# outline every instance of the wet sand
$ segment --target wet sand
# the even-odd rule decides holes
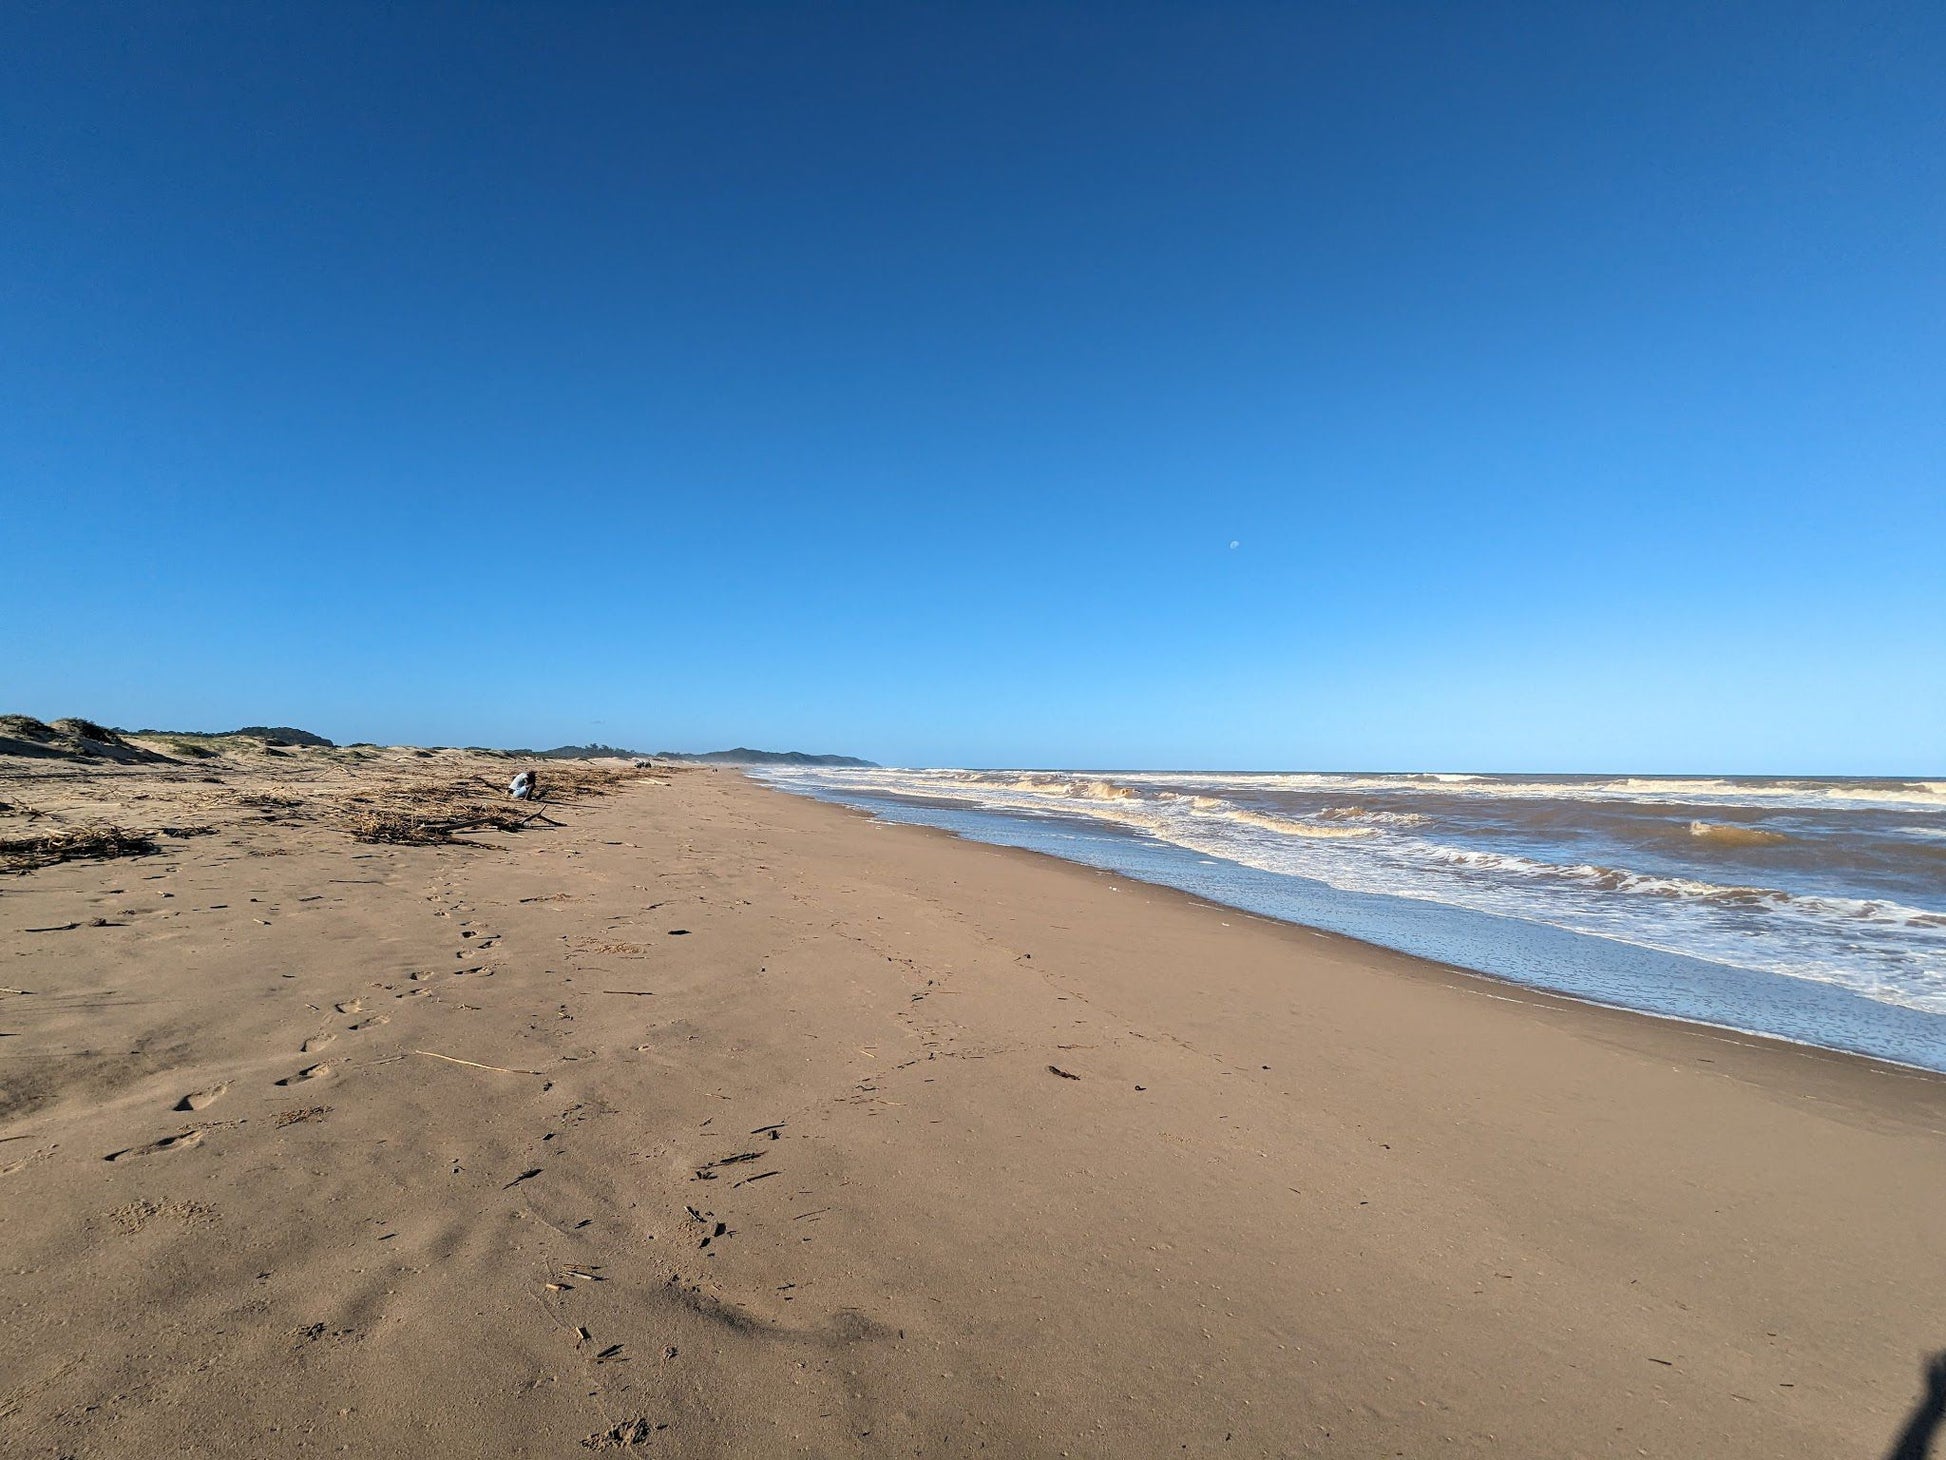
[[[807,1454],[1869,1456],[1883,1453],[1918,1395],[1920,1355],[1946,1344],[1946,1080],[1861,1060],[1568,1003],[1077,867],[783,796],[726,771],[678,770],[558,807],[547,825],[440,846],[363,845],[327,819],[240,800],[312,773],[303,755],[281,765],[69,770],[6,761],[0,800],[213,827],[144,858],[61,865],[0,880],[0,1450],[44,1456]],[[315,762],[330,785],[443,770],[505,780],[504,761]]]

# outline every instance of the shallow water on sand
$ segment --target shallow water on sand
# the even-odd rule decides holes
[[[1153,881],[1276,918],[1320,927],[1577,997],[1946,1070],[1946,782],[1920,780],[811,769],[764,770],[771,785],[868,810],[887,819],[941,826],[974,839],[1030,848]]]

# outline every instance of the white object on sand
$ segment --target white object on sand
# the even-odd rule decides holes
[[[514,777],[509,786],[510,794],[514,799],[523,800],[531,798],[534,788],[534,779],[531,772],[523,770]]]

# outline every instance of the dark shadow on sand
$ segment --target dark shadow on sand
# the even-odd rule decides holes
[[[1929,1357],[1924,1366],[1925,1391],[1913,1410],[1892,1449],[1887,1452],[1886,1460],[1926,1460],[1934,1437],[1946,1412],[1946,1350]]]

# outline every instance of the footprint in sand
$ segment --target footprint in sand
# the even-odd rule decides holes
[[[336,1003],[334,1007],[338,1013],[348,1015],[355,1015],[363,1011],[362,999],[353,999]]]
[[[379,1014],[355,1024],[350,1027],[353,1032],[360,1031],[372,1027],[389,1023],[389,1016]]]
[[[106,1155],[104,1159],[112,1162],[126,1158],[137,1157],[193,1147],[201,1143],[205,1132],[200,1127],[172,1136],[165,1137],[143,1146],[131,1148]]]
[[[335,1040],[336,1034],[326,1032],[313,1036],[305,1040],[299,1049],[301,1053],[310,1053],[321,1049]]]
[[[4,1166],[0,1166],[0,1177],[8,1176],[52,1158],[59,1148],[58,1142],[39,1149],[27,1156]]]
[[[190,1093],[181,1098],[174,1108],[179,1111],[199,1111],[212,1104],[223,1096],[228,1090],[228,1083],[221,1083],[207,1089]]]
[[[328,1077],[333,1073],[330,1063],[321,1063],[306,1068],[287,1078],[276,1082],[280,1086],[289,1086],[305,1081]]]

